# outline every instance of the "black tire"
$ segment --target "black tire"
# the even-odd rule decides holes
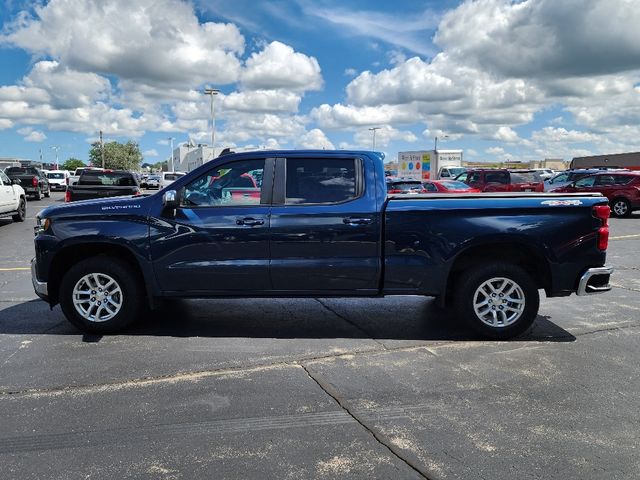
[[[611,212],[612,216],[619,217],[627,217],[631,215],[632,211],[629,201],[624,198],[615,198],[611,203]]]
[[[465,273],[454,288],[454,307],[457,315],[471,328],[483,336],[492,339],[508,339],[521,334],[531,327],[537,315],[539,307],[539,294],[535,281],[526,271],[516,265],[508,263],[484,263],[473,267]],[[499,287],[504,286],[508,292],[513,285],[518,286],[509,297],[500,297],[499,293],[486,294],[479,289],[483,286],[488,291],[492,291],[492,287]],[[524,299],[524,307],[519,312],[518,302]],[[484,319],[475,311],[478,309],[484,315]],[[513,320],[508,319],[506,315],[514,315]],[[480,305],[486,301],[492,304]],[[496,281],[488,285],[491,279]]]
[[[20,200],[18,208],[17,213],[12,216],[13,221],[16,222],[22,222],[25,220],[26,214],[26,202],[25,198],[20,198]]]
[[[33,195],[33,199],[39,201],[42,199],[42,194],[40,189],[38,189],[36,193]]]
[[[64,276],[60,286],[59,299],[62,310],[66,317],[73,325],[86,332],[94,334],[104,334],[118,332],[135,322],[143,312],[144,300],[144,289],[137,276],[127,264],[117,258],[101,255],[83,260],[72,266]],[[85,276],[90,274],[106,275],[114,280],[122,292],[119,298],[121,302],[120,310],[111,318],[103,321],[93,321],[86,318],[74,307],[74,288]]]
[[[50,196],[50,189],[49,189],[44,193],[44,197],[46,198],[49,198]]]

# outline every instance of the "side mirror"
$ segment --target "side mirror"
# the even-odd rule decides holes
[[[163,194],[162,201],[165,208],[174,209],[179,207],[179,203],[178,193],[174,190],[168,190]]]

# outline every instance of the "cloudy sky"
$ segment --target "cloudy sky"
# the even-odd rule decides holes
[[[479,0],[475,1],[351,0],[191,0],[52,0],[48,2],[5,0],[0,12],[0,155],[37,159],[41,148],[45,159],[51,160],[58,145],[61,160],[73,156],[87,160],[88,147],[102,128],[107,139],[138,141],[147,161],[154,162],[169,156],[168,138],[206,142],[210,136],[208,99],[201,92],[207,86],[222,90],[216,101],[216,143],[220,146],[246,146],[260,148],[372,148],[371,127],[378,127],[375,146],[393,160],[399,151],[430,149],[438,135],[440,148],[463,148],[468,160],[565,158],[592,153],[640,151],[640,0]]]

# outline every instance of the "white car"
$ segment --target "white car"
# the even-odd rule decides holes
[[[23,222],[26,216],[26,209],[27,203],[24,189],[18,183],[14,183],[7,175],[0,171],[0,217],[4,217],[11,216],[15,222]]]
[[[149,189],[159,189],[160,187],[160,176],[156,175],[150,175],[146,180],[146,188]]]
[[[86,170],[98,170],[102,171],[103,169],[102,168],[94,167],[82,167],[76,169],[73,175],[70,175],[68,185],[75,185],[78,181],[81,174]]]
[[[162,189],[166,187],[182,176],[186,175],[186,173],[182,172],[162,172],[161,178],[160,181],[160,187],[158,188]]]
[[[56,171],[48,171],[46,175],[49,181],[51,191],[56,190],[66,191],[70,175],[69,171],[65,170],[58,170]]]

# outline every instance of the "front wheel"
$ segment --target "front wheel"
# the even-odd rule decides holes
[[[626,217],[631,215],[631,205],[626,199],[622,198],[618,198],[613,201],[611,207],[611,212],[614,216],[619,217]]]
[[[134,322],[142,312],[144,294],[138,278],[127,264],[115,258],[106,256],[97,256],[83,260],[71,267],[62,280],[60,288],[60,301],[61,307],[67,319],[75,326],[86,332],[100,334],[116,332],[125,328]]]
[[[22,222],[25,220],[26,214],[26,200],[23,198],[21,198],[19,204],[17,211],[17,213],[12,216],[13,221],[16,222]]]
[[[486,337],[496,339],[508,339],[516,336],[526,331],[532,324],[537,316],[539,305],[539,294],[535,281],[527,272],[517,265],[506,263],[484,264],[472,268],[456,285],[454,295],[456,313],[475,331]]]

